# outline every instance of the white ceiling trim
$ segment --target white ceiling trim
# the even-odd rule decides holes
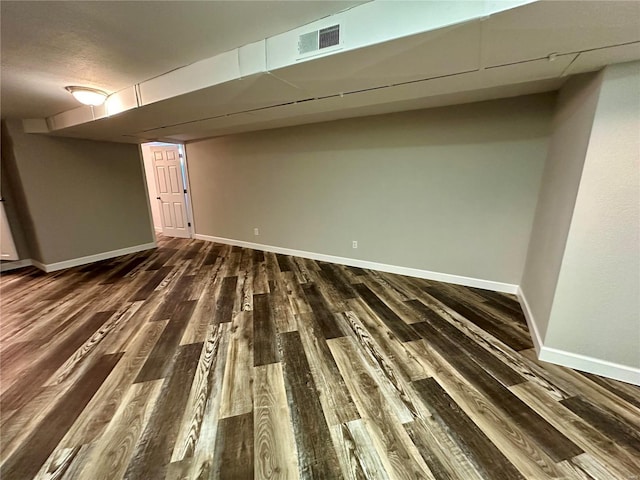
[[[130,103],[118,109],[118,113],[191,92],[242,78],[244,73],[272,72],[307,61],[312,62],[326,56],[320,53],[311,58],[301,60],[297,50],[298,38],[301,34],[336,24],[342,24],[346,38],[340,51],[333,51],[325,55],[334,55],[388,42],[420,33],[437,30],[483,18],[492,14],[531,3],[534,0],[511,0],[507,2],[483,1],[378,2],[369,2],[289,31],[243,47],[234,49],[174,70],[133,86],[140,93],[137,106]],[[47,118],[53,131],[92,121],[103,117],[99,111],[95,116],[93,111],[81,107]]]
[[[609,63],[640,59],[640,18],[624,16],[626,4],[607,17],[604,9],[597,28],[598,47],[586,31],[582,45],[579,37],[571,36],[563,44],[564,30],[557,25],[550,32],[530,23],[529,12],[541,17],[540,7],[547,9],[548,17],[562,11],[566,18],[553,20],[572,33],[576,27],[563,2],[502,1],[446,2],[370,2],[279,35],[214,56],[130,87],[110,97],[103,108],[82,107],[47,118],[51,133],[117,141],[194,139],[248,129],[269,128],[269,117],[277,124],[287,123],[286,118],[343,118],[346,112],[370,114],[431,106],[446,98],[455,103],[461,99],[483,99],[493,87],[515,85],[508,94],[518,91],[522,94],[540,91],[535,81],[543,81],[547,88],[558,88],[564,75],[597,69]],[[309,58],[300,56],[296,47],[299,35],[340,23],[344,34],[339,50]],[[523,47],[517,44],[522,24],[532,29],[546,41],[543,51],[535,45]],[[42,122],[27,121],[23,126],[41,131]],[[601,12],[599,2],[587,2],[583,8]],[[508,63],[498,64],[496,59],[509,59]],[[528,30],[523,36],[532,39],[532,33]],[[621,46],[611,42],[626,40]],[[520,58],[513,54],[522,51]]]

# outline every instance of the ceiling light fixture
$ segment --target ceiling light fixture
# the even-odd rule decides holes
[[[64,88],[71,93],[77,100],[83,104],[93,106],[97,106],[102,105],[108,96],[105,92],[100,90],[87,87],[75,86],[68,86]]]

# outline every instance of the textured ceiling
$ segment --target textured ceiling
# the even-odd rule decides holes
[[[28,118],[45,117],[78,106],[64,89],[66,85],[86,85],[112,92],[174,69],[217,54],[294,28],[362,3],[358,1],[143,1],[128,2],[108,1],[50,1],[40,2],[3,0],[0,4],[1,20],[1,61],[2,75],[0,111],[3,117]]]

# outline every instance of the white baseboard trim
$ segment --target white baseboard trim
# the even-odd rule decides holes
[[[4,262],[0,264],[0,272],[5,272],[17,269],[34,265],[32,259],[24,259],[8,262]]]
[[[565,351],[550,347],[543,346],[539,355],[539,359],[544,361],[586,372],[618,380],[640,386],[640,369],[583,355]]]
[[[517,295],[519,299],[532,336],[533,343],[539,360],[574,369],[622,381],[636,385],[640,385],[640,369],[584,355],[566,351],[547,346],[545,347],[530,307],[522,290],[518,287]]]
[[[154,231],[160,233],[162,233],[163,230],[162,227],[155,227],[154,225]]]
[[[491,281],[469,277],[447,274],[443,273],[386,264],[362,260],[310,252],[230,239],[199,234],[195,234],[194,238],[207,241],[276,253],[306,258],[345,265],[403,275],[472,287],[514,294],[517,292],[517,285]]]
[[[32,264],[39,269],[47,273],[54,270],[47,270],[47,265],[40,262],[36,260],[32,260]]]
[[[33,265],[48,273],[55,271],[87,264],[112,258],[155,248],[157,245],[155,241],[153,242],[134,246],[87,256],[49,264],[46,264],[33,260]]]

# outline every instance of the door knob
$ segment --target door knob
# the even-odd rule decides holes
[[[161,200],[161,197],[157,196],[159,197],[155,197],[159,200]]]

